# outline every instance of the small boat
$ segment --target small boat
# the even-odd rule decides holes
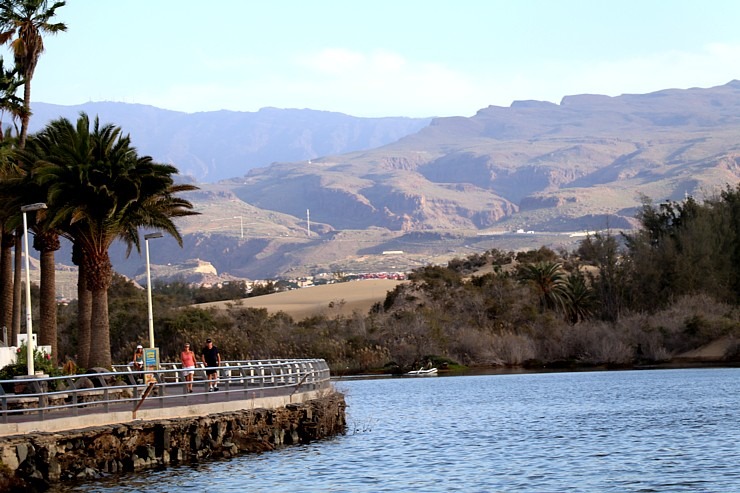
[[[406,375],[413,376],[436,376],[438,372],[437,368],[429,368],[427,369],[421,368],[418,370],[413,370],[406,373]]]

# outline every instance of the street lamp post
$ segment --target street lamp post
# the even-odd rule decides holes
[[[149,342],[151,348],[155,348],[154,337],[153,312],[152,304],[150,268],[149,245],[149,239],[161,238],[164,235],[160,232],[156,232],[145,235],[146,264],[147,286],[148,314]]]
[[[36,203],[27,205],[21,207],[23,220],[25,247],[26,290],[26,318],[27,340],[27,373],[30,377],[35,375],[34,360],[34,347],[33,340],[32,317],[31,299],[30,276],[29,244],[28,239],[27,212],[40,210],[48,208],[45,203]]]

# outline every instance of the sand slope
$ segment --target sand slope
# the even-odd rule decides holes
[[[725,357],[730,349],[735,347],[736,341],[733,337],[727,336],[716,340],[704,346],[678,355],[675,359],[680,360],[711,361],[722,361]]]
[[[265,308],[271,313],[282,311],[292,316],[294,320],[300,320],[315,315],[335,316],[340,315],[351,315],[355,310],[365,315],[375,302],[384,302],[387,293],[404,281],[386,280],[378,280],[372,279],[317,286],[250,298],[246,298],[237,302],[233,301],[212,302],[195,305],[200,308],[224,308],[229,304],[233,305],[237,303],[243,307]]]

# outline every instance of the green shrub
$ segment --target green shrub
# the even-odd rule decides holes
[[[0,369],[0,380],[12,380],[18,376],[27,375],[27,349],[25,345],[21,345],[17,350],[17,356],[16,363],[8,365]],[[34,365],[35,371],[40,371],[49,376],[58,376],[62,374],[59,369],[55,367],[50,357],[35,347],[34,352]],[[6,385],[2,387],[8,392],[14,391]]]

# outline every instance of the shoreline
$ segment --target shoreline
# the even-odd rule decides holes
[[[673,360],[668,362],[659,363],[624,365],[620,366],[598,365],[524,367],[526,366],[508,367],[485,365],[478,365],[459,369],[449,370],[440,369],[437,375],[442,377],[466,376],[526,374],[551,373],[601,372],[606,371],[636,371],[717,368],[740,368],[740,361],[703,361]],[[406,375],[402,373],[385,373],[380,371],[376,373],[348,374],[341,375],[333,373],[332,382],[340,382],[344,380],[352,380],[396,378],[418,378],[420,377]]]

